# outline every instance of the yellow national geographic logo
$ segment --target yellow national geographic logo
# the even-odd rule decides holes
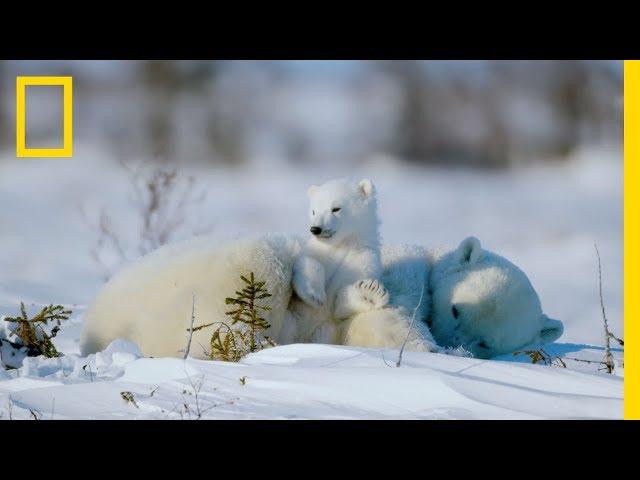
[[[64,158],[72,157],[73,151],[73,136],[72,77],[68,76],[20,76],[16,78],[16,156],[23,158]],[[62,148],[27,148],[26,143],[26,123],[25,106],[26,86],[63,86],[63,144]]]

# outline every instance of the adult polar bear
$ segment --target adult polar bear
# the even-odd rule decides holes
[[[563,334],[563,325],[560,321],[550,318],[543,313],[538,295],[524,272],[505,258],[484,249],[476,237],[467,237],[454,251],[429,251],[429,261],[432,266],[429,278],[429,287],[431,294],[431,310],[428,323],[435,339],[440,346],[454,348],[460,346],[477,358],[489,358],[514,351],[527,345],[553,342]]]
[[[417,285],[425,289],[429,266],[416,247],[398,247],[387,249],[384,270],[380,249],[376,198],[373,184],[368,179],[356,184],[343,180],[336,180],[309,189],[311,232],[313,236],[304,245],[295,236],[277,235],[218,243],[206,237],[161,248],[121,271],[102,290],[86,314],[81,340],[83,355],[103,349],[115,338],[124,338],[136,342],[147,356],[177,356],[184,347],[193,301],[198,325],[225,319],[225,298],[241,287],[240,275],[253,271],[257,279],[264,280],[272,295],[266,319],[272,325],[266,333],[278,343],[309,342],[341,343],[365,346],[398,346],[407,334],[411,306],[408,302],[417,296],[404,293]],[[437,350],[427,327],[412,331],[408,348],[415,350]],[[210,331],[202,330],[195,333],[191,344],[204,346],[190,353],[204,357]],[[388,307],[389,295],[380,281],[383,274],[396,282],[390,284],[393,300]],[[354,327],[343,320],[360,316]],[[428,302],[425,298],[419,315],[425,316]],[[369,322],[361,315],[374,314]]]

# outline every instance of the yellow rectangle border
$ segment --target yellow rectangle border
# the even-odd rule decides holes
[[[625,373],[624,378],[624,418],[638,420],[640,415],[640,296],[638,290],[640,286],[640,269],[638,252],[640,245],[640,97],[640,60],[625,60],[624,65],[624,294],[624,337],[625,341],[624,362]]]
[[[73,156],[73,120],[72,77],[68,76],[17,76],[16,81],[16,156],[20,158],[68,158]],[[26,112],[26,86],[63,86],[63,148],[26,148]]]

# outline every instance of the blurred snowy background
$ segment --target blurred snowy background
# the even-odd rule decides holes
[[[562,341],[603,344],[594,242],[602,255],[604,299],[614,332],[622,334],[622,62],[576,61],[393,61],[215,61],[164,62],[152,61],[0,61],[0,313],[15,312],[19,302],[87,305],[110,273],[155,243],[169,242],[204,232],[225,235],[282,231],[304,234],[307,230],[307,186],[337,176],[370,177],[378,187],[383,241],[456,246],[466,235],[477,235],[485,247],[506,256],[526,272],[540,295],[545,313],[566,323]],[[15,159],[15,77],[19,75],[72,75],[74,79],[74,155],[72,159]],[[31,92],[27,96],[27,146],[57,146],[60,141],[61,92]],[[171,178],[174,202],[165,208],[167,235],[143,239],[146,226],[138,210],[149,200],[149,178],[158,168]]]

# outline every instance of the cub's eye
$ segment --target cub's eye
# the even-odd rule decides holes
[[[336,207],[332,209],[332,213],[336,213],[340,211],[341,209],[340,207]]]
[[[455,319],[458,319],[459,315],[459,311],[457,307],[454,304],[452,307],[452,313]]]

